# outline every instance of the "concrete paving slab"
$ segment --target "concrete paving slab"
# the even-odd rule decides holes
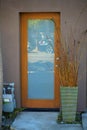
[[[65,125],[61,125],[59,130],[83,130],[82,126],[79,124],[63,124]]]
[[[11,130],[83,130],[81,125],[79,124],[58,124],[57,122],[58,112],[21,112],[16,118],[12,125],[11,126]]]
[[[82,114],[82,123],[84,130],[87,130],[87,112],[83,113]]]

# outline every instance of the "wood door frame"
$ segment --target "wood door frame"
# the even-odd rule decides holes
[[[54,86],[55,87],[54,90],[55,96],[54,103],[50,100],[43,100],[43,103],[42,100],[38,100],[37,103],[37,104],[32,99],[29,102],[28,97],[27,95],[29,94],[27,92],[28,86],[27,69],[28,71],[27,67],[28,68],[27,64],[26,60],[27,62],[27,42],[26,44],[27,38],[27,26],[26,22],[29,18],[40,19],[38,18],[43,19],[53,19],[55,21],[56,27],[57,29],[58,27],[58,31],[56,28],[55,31],[56,29],[55,35],[55,39],[56,39],[54,44],[55,46],[54,50],[57,51],[57,54],[55,54],[55,62],[54,60],[55,65],[54,66],[56,65],[58,61],[56,60],[56,57],[60,56],[59,55],[59,51],[58,51],[60,46],[59,42],[60,26],[60,14],[58,13],[20,13],[20,40],[21,58],[20,56],[21,60],[21,89],[22,105],[24,107],[29,107],[28,104],[30,104],[31,108],[36,108],[36,104],[37,106],[37,108],[59,108],[60,106],[60,88],[59,90],[60,85],[59,83],[58,68],[56,67],[54,67],[54,71],[56,72]],[[44,107],[45,103],[47,104],[46,107]],[[33,101],[33,105],[32,106],[32,101]]]

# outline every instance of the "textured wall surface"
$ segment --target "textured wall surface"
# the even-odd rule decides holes
[[[2,114],[2,87],[3,77],[2,64],[2,60],[1,47],[1,32],[0,34],[0,125],[1,127]]]
[[[61,29],[63,33],[64,37],[69,32],[70,28],[70,27],[75,28],[79,31],[75,32],[77,31],[74,32],[76,37],[78,38],[78,32],[81,32],[87,29],[87,0],[63,0],[65,1],[57,0],[45,0],[47,1],[37,0],[0,0],[0,4],[1,24],[1,38],[2,46],[3,62],[4,82],[15,82],[15,90],[17,102],[17,107],[21,106],[21,94],[20,75],[20,32],[20,12],[60,12],[61,16]],[[87,93],[86,84],[86,55],[87,39],[84,43],[83,41],[82,49],[83,57],[81,63],[81,68],[79,74],[80,76],[81,74],[81,78],[79,82],[79,86],[78,105],[78,109],[81,110],[85,110],[86,108],[86,91]],[[77,18],[78,20],[78,24],[76,24]],[[80,16],[81,14],[81,17],[78,17]],[[67,25],[65,24],[66,22],[67,24]]]

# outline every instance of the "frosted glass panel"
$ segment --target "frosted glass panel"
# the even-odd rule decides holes
[[[51,20],[41,20],[37,19],[37,20],[30,19],[29,21],[28,19],[28,41],[27,45],[28,55],[28,98],[31,99],[54,99],[54,22]]]

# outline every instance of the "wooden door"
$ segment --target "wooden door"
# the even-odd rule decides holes
[[[34,108],[59,108],[60,104],[59,84],[58,67],[57,65],[59,53],[59,42],[60,22],[60,17],[59,13],[21,13],[20,16],[20,28],[21,36],[20,34],[21,43],[20,41],[21,51],[21,83],[22,105],[23,107]]]

